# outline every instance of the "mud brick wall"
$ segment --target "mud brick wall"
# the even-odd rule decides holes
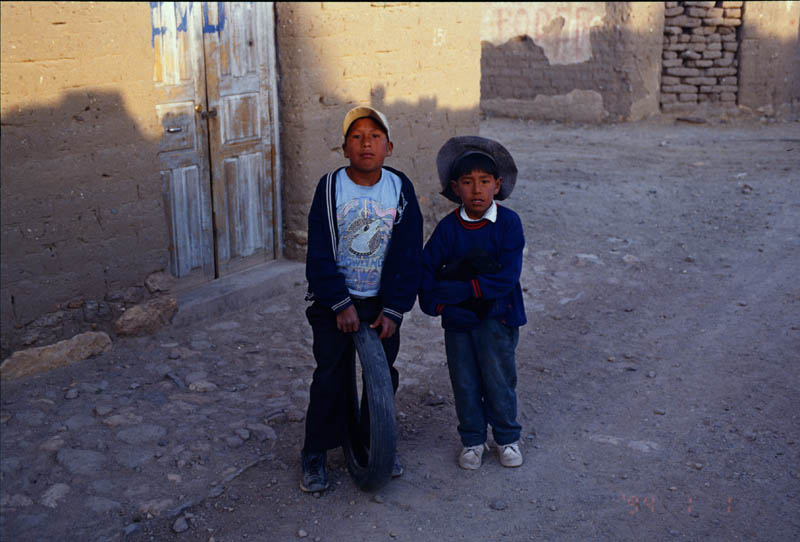
[[[800,117],[800,2],[769,2],[749,1],[744,4],[742,26],[740,30],[739,71],[739,105],[767,115]]]
[[[665,2],[664,47],[662,61],[663,70],[660,103],[663,112],[693,111],[698,104],[707,102],[736,105],[738,93],[738,51],[739,47],[738,30],[742,23],[742,8],[744,1],[686,1],[682,2]]]
[[[478,133],[480,89],[480,4],[406,3],[276,3],[276,26],[280,76],[280,113],[283,185],[285,254],[288,258],[305,259],[307,215],[318,179],[327,171],[346,163],[342,154],[342,121],[347,111],[356,105],[372,105],[385,113],[389,120],[394,151],[385,164],[403,170],[415,184],[425,223],[426,237],[437,220],[453,206],[441,196],[435,165],[436,154],[445,140],[454,135]]]
[[[138,295],[127,288],[142,284],[149,273],[164,268],[168,258],[165,216],[161,200],[161,183],[156,156],[159,131],[154,112],[150,9],[145,5],[134,3],[50,3],[4,2],[2,8],[2,41],[0,48],[2,138],[0,236],[0,306],[3,354],[43,315],[42,327],[57,327],[61,336],[51,337],[49,342],[70,336],[79,323],[110,318],[115,300]],[[25,342],[34,342],[37,338],[29,335]]]
[[[546,120],[597,122],[604,121],[637,120],[658,113],[658,100],[664,5],[659,2],[502,2],[486,3],[481,28],[482,51],[481,66],[481,109],[485,114]]]

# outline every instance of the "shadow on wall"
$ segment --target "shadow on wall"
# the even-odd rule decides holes
[[[651,98],[653,113],[657,113],[658,85],[656,74],[660,72],[660,63],[663,26],[658,26],[658,37],[654,37],[630,26],[631,8],[628,2],[595,4],[605,15],[591,14],[586,7],[567,6],[563,16],[539,7],[525,15],[534,18],[533,28],[541,32],[542,45],[547,44],[548,52],[525,33],[498,45],[482,40],[481,71],[481,109],[485,114],[559,121],[592,122],[630,120],[636,102]],[[643,72],[641,65],[646,61],[655,73]]]
[[[520,6],[519,13],[531,18],[531,27],[508,18],[498,18],[497,23],[514,26],[521,32],[501,44],[497,41],[482,41],[481,72],[481,107],[483,114],[569,122],[610,122],[635,120],[659,113],[663,25],[658,26],[653,19],[658,15],[663,24],[663,14],[650,13],[652,28],[631,25],[633,8],[629,2],[594,4],[606,13],[593,19],[580,13],[589,9],[580,3],[552,8],[538,7],[530,12]],[[699,111],[709,106],[736,110],[736,104],[755,109],[796,114],[800,109],[800,29],[796,17],[772,14],[759,25],[744,17],[739,49],[738,100],[734,103],[691,101]],[[756,3],[758,10],[782,11],[788,2]],[[532,29],[537,35],[532,37],[524,32]],[[781,24],[781,35],[775,30],[775,24]],[[570,20],[558,15],[559,8]]]
[[[303,163],[307,164],[310,183],[298,194],[299,183],[292,184],[298,179],[286,173],[289,182],[284,183],[285,219],[285,252],[289,258],[304,261],[306,253],[306,220],[314,190],[320,177],[326,172],[348,164],[342,153],[342,122],[348,110],[358,105],[369,105],[384,113],[390,125],[390,134],[394,147],[392,155],[386,159],[385,165],[404,171],[413,182],[423,216],[424,240],[428,238],[439,219],[454,208],[454,204],[439,194],[441,187],[436,168],[436,155],[446,140],[456,135],[477,135],[479,131],[479,110],[477,106],[467,109],[456,109],[441,107],[436,96],[422,97],[416,102],[397,100],[387,103],[385,86],[381,84],[372,87],[368,102],[328,96],[318,98],[325,107],[314,117],[318,122],[316,134],[322,138],[324,147],[329,151],[318,156],[308,149],[309,141],[299,141],[292,133],[282,132],[282,147],[285,154],[284,164]],[[305,119],[306,129],[311,130],[310,122]]]
[[[128,305],[141,301],[148,293],[141,285],[149,273],[166,268],[168,258],[166,225],[157,160],[158,142],[146,136],[128,111],[120,93],[106,90],[66,91],[58,103],[3,112],[2,120],[2,181],[0,310],[2,314],[2,359],[13,349],[50,343],[90,329],[105,328]]]

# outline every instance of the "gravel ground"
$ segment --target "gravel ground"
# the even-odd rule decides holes
[[[2,385],[1,538],[7,540],[81,539],[178,540],[502,540],[787,540],[800,538],[800,410],[800,285],[800,123],[721,120],[695,124],[666,120],[618,125],[574,126],[493,119],[482,122],[480,134],[503,141],[517,160],[521,176],[507,204],[522,216],[527,242],[523,279],[529,323],[521,329],[517,354],[520,420],[523,425],[525,465],[517,469],[502,468],[491,450],[479,471],[465,472],[456,465],[459,442],[439,323],[414,309],[401,327],[401,385],[397,398],[400,457],[407,472],[376,493],[361,492],[351,482],[340,450],[329,454],[330,490],[320,495],[304,495],[297,486],[308,385],[314,367],[302,296],[305,289],[302,264],[295,267],[295,285],[270,302],[189,327],[170,327],[149,338],[116,340],[112,350],[81,364]]]

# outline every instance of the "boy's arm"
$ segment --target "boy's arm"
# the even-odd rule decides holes
[[[443,303],[435,293],[438,282],[436,279],[436,272],[446,260],[448,255],[446,242],[443,238],[443,231],[439,223],[435,229],[429,240],[425,245],[423,252],[422,265],[422,275],[419,293],[419,301],[420,309],[426,314],[433,316],[437,316],[441,313]]]
[[[306,267],[306,276],[315,300],[339,313],[353,304],[346,286],[344,275],[337,270],[335,250],[332,239],[331,225],[328,219],[328,210],[326,204],[326,183],[324,177],[317,187],[308,218],[308,237]]]
[[[514,213],[510,218],[505,229],[502,233],[501,248],[498,261],[502,267],[500,271],[490,274],[482,274],[473,279],[470,283],[472,297],[488,299],[493,299],[501,297],[512,291],[520,279],[522,267],[522,256],[525,243],[523,229],[519,217]]]
[[[416,299],[421,277],[422,253],[422,216],[411,181],[407,181],[405,198],[406,202],[401,222],[395,226],[390,243],[389,253],[384,263],[384,272],[381,279],[381,294],[383,305],[384,315],[398,324],[402,322],[403,314],[411,310]]]

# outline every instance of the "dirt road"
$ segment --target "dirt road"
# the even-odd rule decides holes
[[[407,472],[375,494],[362,493],[351,483],[340,451],[328,454],[332,489],[318,497],[298,490],[298,458],[304,425],[294,417],[274,418],[275,439],[247,441],[233,451],[247,464],[208,496],[172,515],[140,516],[129,540],[242,540],[388,541],[491,540],[787,540],[800,538],[800,285],[800,123],[736,121],[698,125],[668,121],[619,125],[575,127],[499,119],[482,122],[481,134],[504,142],[517,160],[520,174],[514,194],[505,202],[523,217],[527,244],[523,282],[529,323],[521,329],[518,358],[520,420],[523,425],[525,465],[505,470],[490,453],[479,471],[466,472],[455,464],[459,445],[439,323],[414,309],[403,324],[398,399],[399,453]],[[233,346],[206,355],[207,373],[245,371],[252,381],[274,378],[302,412],[313,368],[300,279],[269,308],[257,307],[229,316],[241,343],[264,342],[267,349],[244,348],[241,362]],[[189,331],[171,330],[154,340],[167,341]],[[203,409],[224,414],[225,399]],[[124,505],[118,515],[130,516]]]

